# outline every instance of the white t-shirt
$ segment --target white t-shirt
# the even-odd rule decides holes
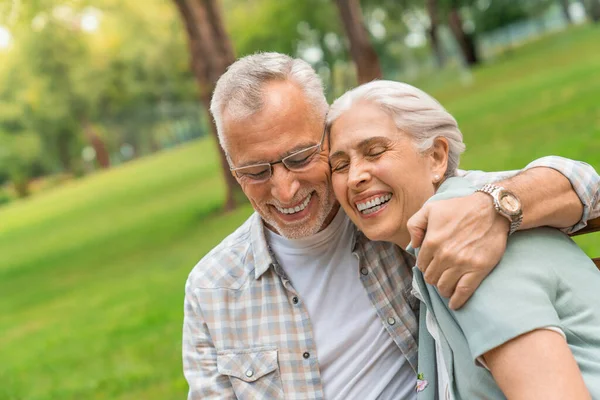
[[[308,311],[313,328],[324,391],[327,399],[357,399],[361,400],[378,399],[416,399],[416,375],[400,350],[385,329],[368,297],[360,279],[358,260],[351,250],[353,225],[342,209],[326,229],[308,238],[298,239],[287,239],[266,229],[267,240],[279,263],[288,276],[301,301]]]

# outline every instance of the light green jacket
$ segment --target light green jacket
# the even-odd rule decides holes
[[[548,228],[540,228],[515,233],[509,238],[506,251],[500,263],[483,282],[463,308],[455,312],[448,308],[448,300],[442,297],[433,286],[426,284],[420,271],[414,267],[414,282],[419,288],[423,299],[420,310],[418,371],[429,384],[418,395],[418,400],[437,399],[437,386],[435,344],[426,327],[426,312],[431,312],[439,327],[443,354],[450,381],[449,389],[455,400],[488,399],[505,399],[490,372],[476,363],[476,359],[488,351],[526,332],[545,327],[556,327],[562,330],[593,398],[600,398],[600,273],[590,259],[568,236],[557,230]],[[467,196],[476,190],[463,178],[449,178],[429,201]]]

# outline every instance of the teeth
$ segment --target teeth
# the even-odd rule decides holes
[[[360,203],[356,203],[356,206],[359,211],[366,215],[372,213],[381,209],[380,205],[385,203],[391,199],[392,195],[391,194],[387,194],[368,201]]]
[[[371,208],[368,209],[363,211],[362,213],[365,215],[367,215],[375,212],[382,208],[382,207],[378,205],[378,206]]]
[[[278,211],[284,214],[293,214],[301,211],[304,210],[309,203],[312,195],[312,193],[306,197],[306,199],[299,205],[294,207],[288,208],[282,208],[275,206]]]

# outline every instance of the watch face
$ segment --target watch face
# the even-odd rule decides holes
[[[506,210],[508,212],[512,214],[518,213],[520,210],[520,203],[518,199],[514,196],[513,195],[505,192],[499,200],[500,206]]]

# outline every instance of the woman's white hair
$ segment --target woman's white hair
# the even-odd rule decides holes
[[[448,163],[445,178],[455,175],[459,163],[460,155],[465,149],[462,134],[454,117],[435,99],[421,90],[405,83],[382,80],[369,82],[345,93],[332,104],[327,117],[327,129],[330,130],[332,124],[345,112],[349,110],[356,103],[362,101],[372,102],[390,115],[394,119],[397,129],[411,136],[418,150],[424,152],[432,148],[435,139],[439,137],[447,138],[449,145]]]
[[[211,101],[210,110],[215,122],[221,147],[227,153],[226,142],[223,132],[222,116],[226,109],[228,117],[239,119],[250,116],[262,110],[264,105],[263,90],[266,83],[273,81],[291,81],[298,85],[303,91],[307,101],[313,106],[316,116],[324,121],[328,108],[328,104],[324,94],[322,81],[310,64],[300,59],[296,59],[284,54],[272,52],[263,52],[243,57],[228,67],[227,71],[218,79]]]

